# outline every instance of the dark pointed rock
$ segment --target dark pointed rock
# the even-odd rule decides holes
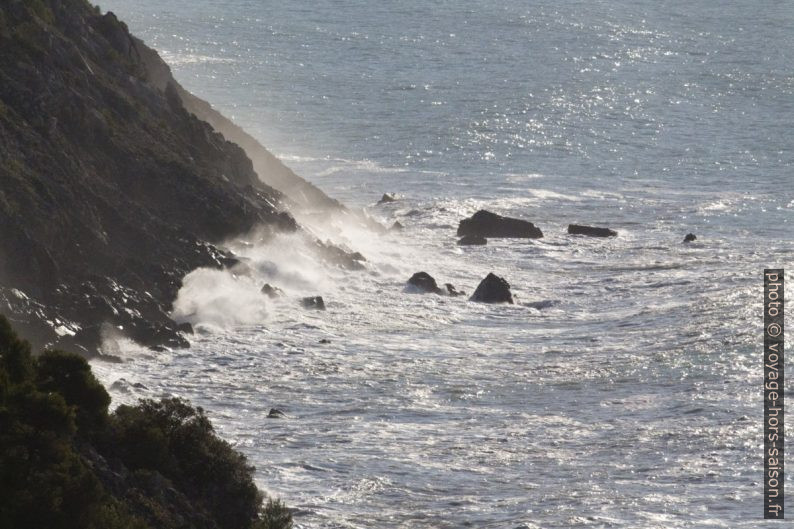
[[[396,197],[392,194],[383,194],[382,198],[377,202],[377,205],[379,205],[396,202]]]
[[[286,414],[282,411],[278,409],[274,408],[271,408],[268,413],[267,418],[274,419],[286,418]]]
[[[417,272],[408,280],[408,284],[413,286],[422,291],[422,292],[438,294],[442,292],[438,286],[435,279],[426,272]]]
[[[486,245],[488,240],[484,237],[477,235],[467,235],[460,239],[457,243],[459,245]]]
[[[325,304],[323,298],[320,296],[316,296],[312,297],[306,297],[301,299],[301,304],[304,308],[318,310],[326,310]]]
[[[269,298],[274,299],[282,296],[284,293],[280,288],[274,287],[267,282],[261,289],[261,293],[267,295]]]
[[[401,231],[405,228],[404,227],[399,221],[395,221],[393,225],[391,226],[390,231]]]
[[[490,272],[480,283],[470,299],[472,301],[487,303],[514,303],[509,284],[506,280]]]
[[[477,236],[485,238],[542,238],[544,233],[532,223],[524,220],[506,217],[484,210],[480,210],[471,217],[466,219],[461,220],[457,232],[457,236]]]
[[[692,233],[690,233],[686,235],[683,241],[685,243],[687,243],[695,241],[698,238]]]
[[[594,237],[613,237],[618,235],[617,232],[608,228],[595,227],[573,224],[568,225],[568,234],[589,236]]]

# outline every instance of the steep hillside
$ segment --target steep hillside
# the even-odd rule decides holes
[[[84,0],[4,0],[0,5],[0,312],[8,315],[20,331],[37,345],[54,344],[73,350],[94,351],[105,323],[146,345],[186,345],[185,336],[166,314],[186,272],[200,266],[222,266],[232,260],[212,244],[262,223],[276,230],[296,230],[296,222],[283,210],[288,202],[336,204],[259,148],[261,179],[246,153],[193,114],[210,119],[229,136],[246,142],[250,137],[175,84],[165,64],[110,13],[104,15]],[[279,191],[262,182],[269,177],[293,198],[289,200]]]

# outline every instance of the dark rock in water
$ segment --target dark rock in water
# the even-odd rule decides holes
[[[616,231],[606,228],[586,226],[582,225],[570,224],[568,227],[568,234],[582,235],[594,237],[613,237],[619,235]]]
[[[282,411],[278,409],[274,408],[271,408],[268,413],[267,418],[273,419],[282,418],[286,418],[286,414]]]
[[[509,284],[506,280],[490,272],[481,282],[470,299],[472,301],[488,303],[514,303]]]
[[[391,226],[390,231],[401,231],[405,228],[404,227],[399,221],[395,221],[393,225]]]
[[[408,280],[408,284],[413,286],[424,292],[437,294],[441,293],[441,289],[438,286],[434,278],[425,272],[417,272]]]
[[[177,330],[180,332],[187,334],[194,334],[194,330],[191,324],[187,322],[185,322],[177,325]]]
[[[488,240],[484,237],[477,235],[467,235],[460,239],[457,243],[459,245],[486,245]]]
[[[445,286],[447,293],[451,296],[456,297],[458,296],[465,295],[465,292],[459,291],[457,291],[455,287],[451,284],[446,282]]]
[[[331,342],[331,340],[323,338],[324,339],[319,340],[319,343],[322,344],[330,344]]]
[[[392,203],[396,201],[396,199],[393,194],[383,194],[382,198],[377,202],[377,205],[387,204],[388,203]]]
[[[542,238],[544,233],[532,223],[524,220],[506,217],[484,210],[480,210],[471,217],[460,221],[457,233],[458,236],[477,236],[485,238]]]
[[[687,243],[695,241],[697,238],[694,234],[690,233],[686,235],[683,241],[685,243]]]
[[[326,310],[325,304],[323,298],[320,296],[315,296],[313,297],[306,297],[301,299],[301,305],[305,308],[309,309],[322,310]]]
[[[261,293],[267,295],[269,298],[274,299],[283,296],[284,292],[278,287],[274,287],[267,282],[261,289]]]
[[[407,217],[413,217],[421,215],[422,213],[421,211],[416,209],[413,209],[404,214]]]

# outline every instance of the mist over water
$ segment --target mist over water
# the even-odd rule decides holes
[[[337,218],[310,224],[316,235],[366,255],[366,270],[348,273],[323,263],[297,235],[264,241],[255,233],[228,243],[246,265],[228,272],[197,270],[187,276],[173,313],[196,328],[192,349],[157,354],[121,343],[122,365],[96,365],[118,403],[141,397],[183,396],[208,409],[215,425],[256,464],[259,484],[297,509],[296,522],[305,528],[440,527],[758,527],[761,510],[761,269],[794,263],[793,82],[789,59],[794,48],[794,10],[778,2],[687,2],[496,3],[484,1],[375,3],[355,2],[167,2],[113,0],[105,3],[170,62],[179,81],[251,132],[299,173],[350,206],[364,206],[385,225],[400,220],[405,232],[379,236]],[[459,220],[481,208],[532,220],[546,235],[540,240],[491,240],[486,247],[457,247],[454,234]],[[518,299],[515,306],[487,306],[457,298],[409,293],[404,281],[421,269],[469,294],[491,270],[509,280]],[[606,225],[620,232],[616,239],[597,240],[565,235],[567,223]],[[307,311],[298,299],[322,294],[328,311]],[[285,297],[272,300],[258,292],[265,281],[284,290]],[[388,206],[372,207],[383,192],[397,192],[401,200]],[[271,406],[287,412],[286,420],[265,419]],[[688,231],[699,236],[695,244],[680,244]]]

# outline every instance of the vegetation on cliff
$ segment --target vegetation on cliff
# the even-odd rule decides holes
[[[289,529],[292,525],[290,511],[277,501],[264,502],[252,479],[253,468],[228,443],[218,438],[203,411],[181,400],[144,401],[135,406],[121,406],[113,413],[108,413],[110,398],[82,357],[52,350],[33,357],[28,343],[18,339],[6,318],[0,316],[0,527],[28,528],[95,529],[197,528],[208,529]]]

